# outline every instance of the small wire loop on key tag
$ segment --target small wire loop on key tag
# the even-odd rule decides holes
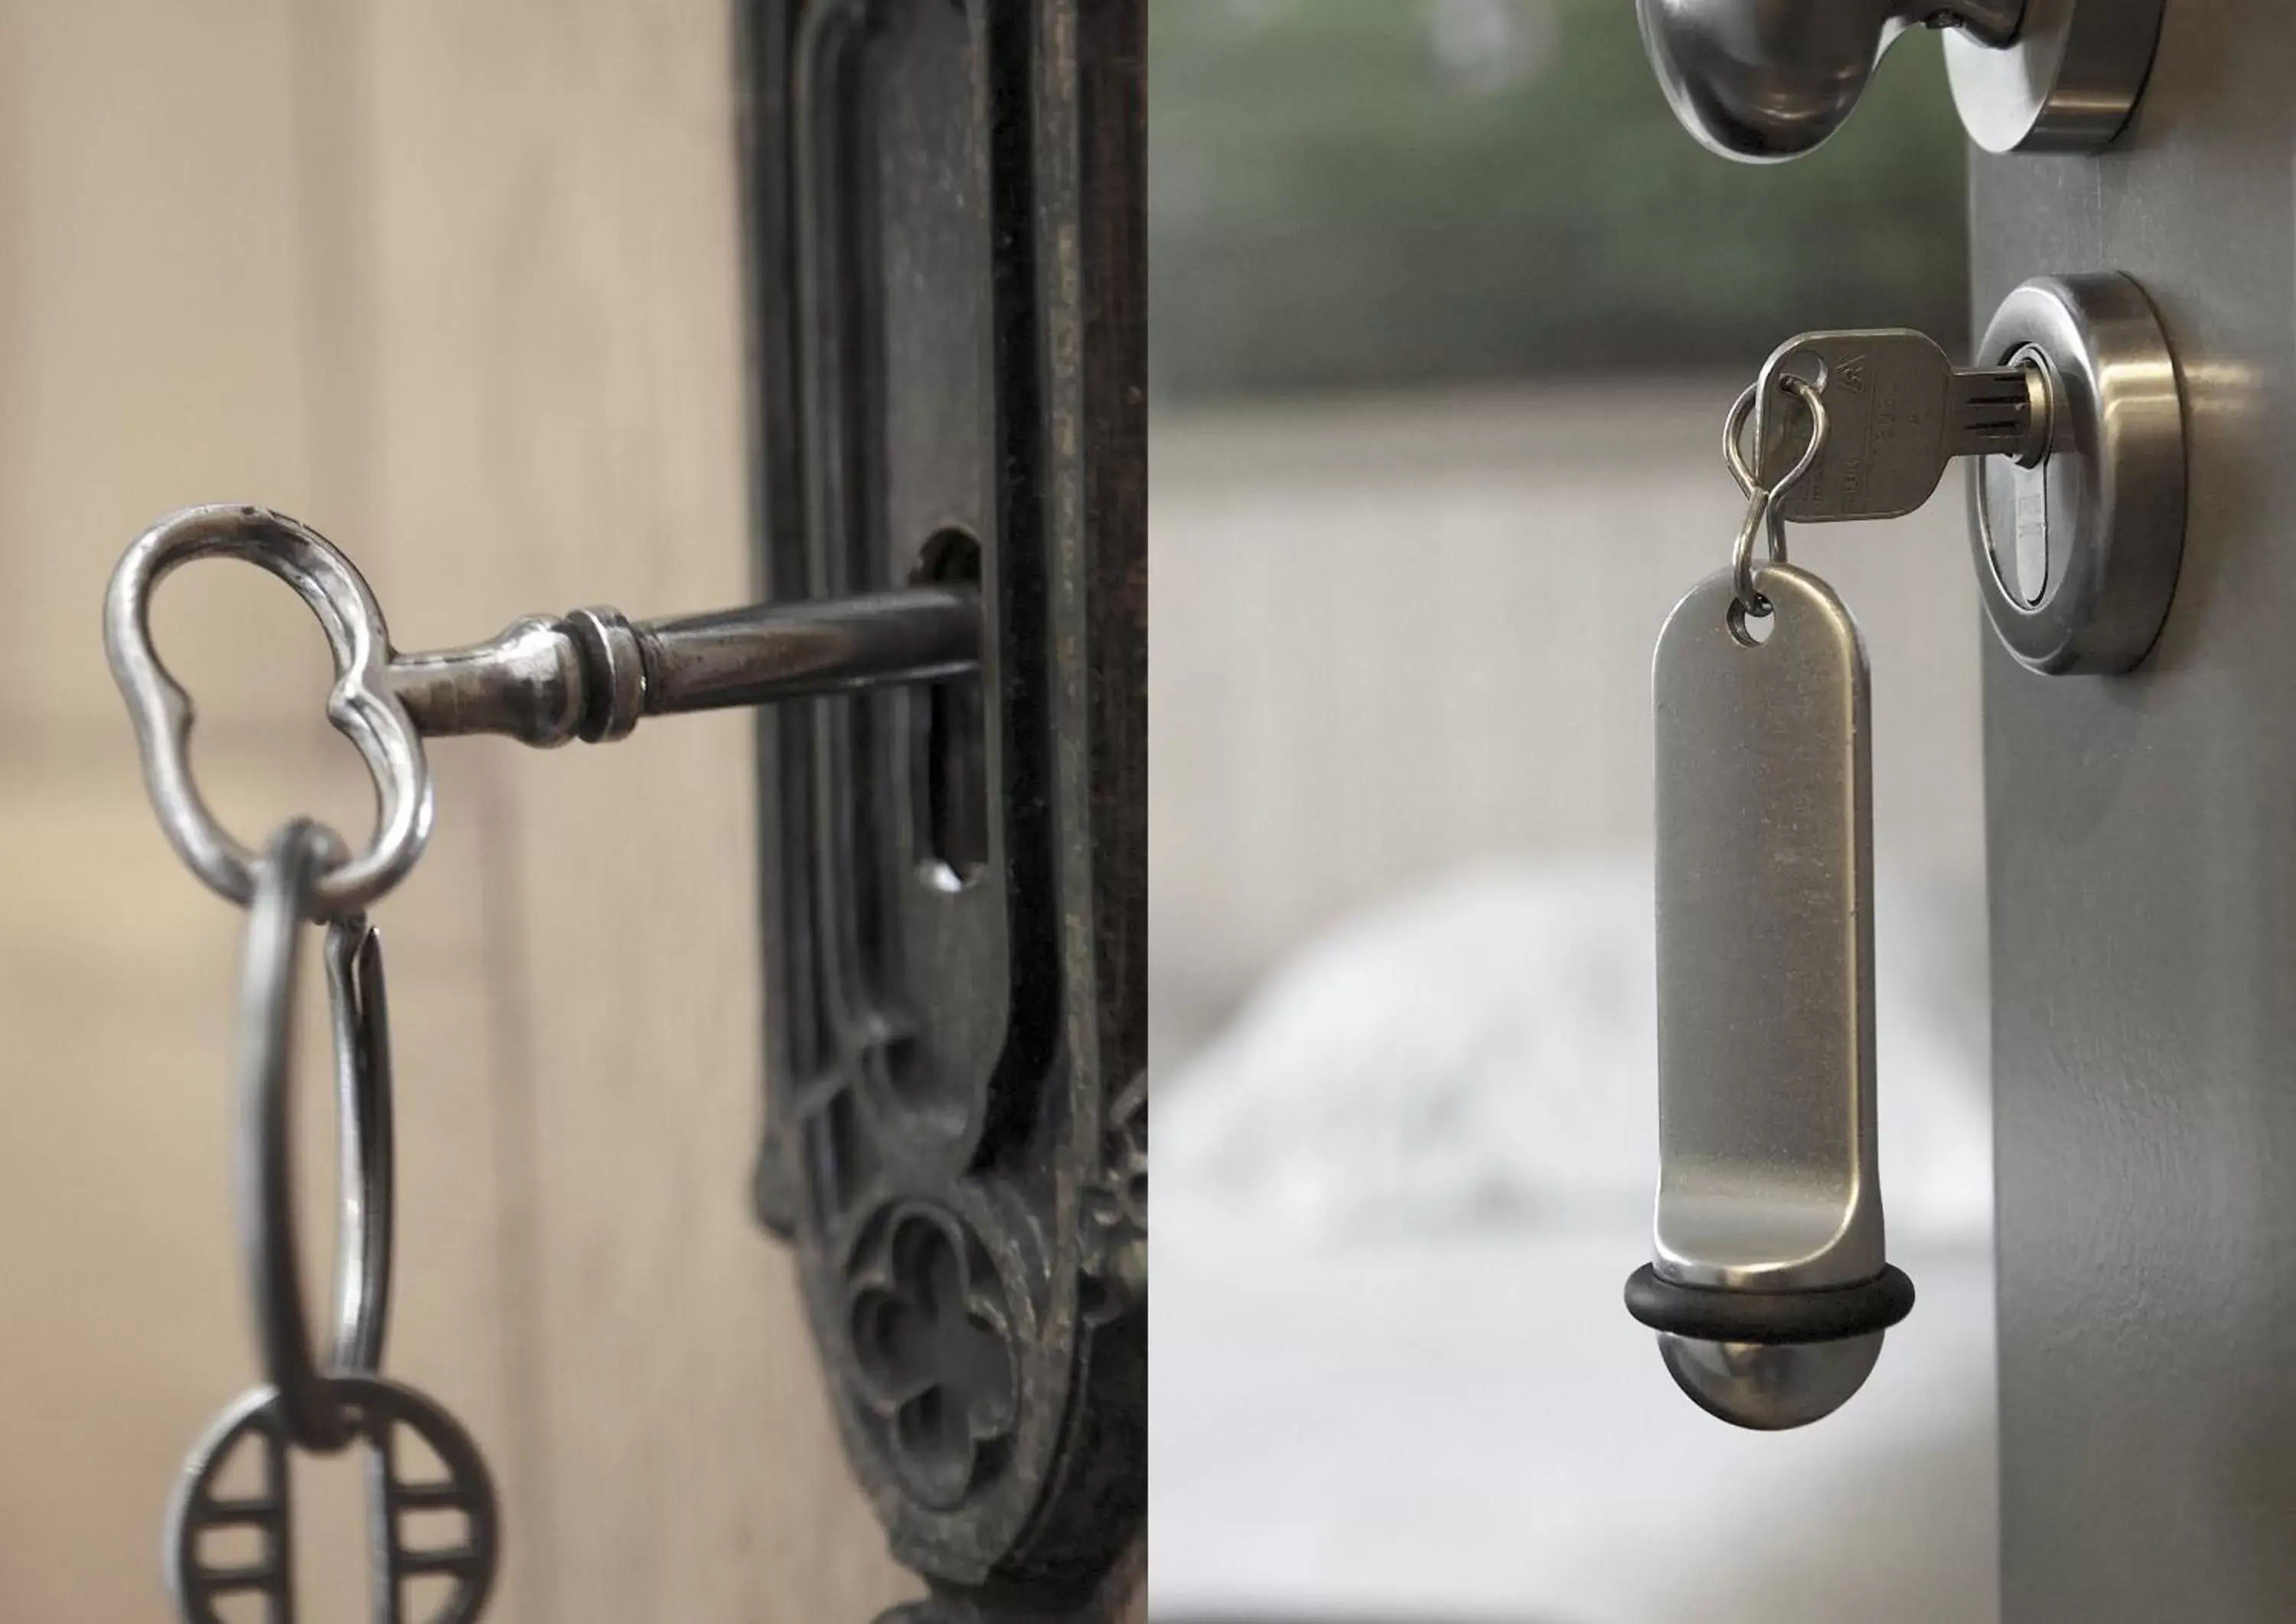
[[[197,790],[187,753],[196,708],[153,650],[149,623],[150,600],[159,582],[181,564],[209,555],[255,562],[291,585],[321,621],[333,656],[336,677],[326,708],[331,722],[353,743],[369,769],[377,798],[377,828],[372,845],[316,878],[310,904],[311,917],[331,919],[364,910],[400,882],[420,856],[432,826],[433,791],[418,729],[386,680],[391,653],[381,611],[366,583],[343,554],[324,537],[290,517],[251,506],[214,504],[178,511],[144,534],[121,558],[107,588],[103,628],[108,658],[135,726],[147,789],[165,833],[187,865],[215,890],[246,906],[255,891],[255,855],[222,828]]]
[[[1769,613],[1769,604],[1755,587],[1754,544],[1757,533],[1767,531],[1768,562],[1787,562],[1787,548],[1777,499],[1808,473],[1824,449],[1830,426],[1821,386],[1788,373],[1778,377],[1780,384],[1800,398],[1810,413],[1813,426],[1809,442],[1794,465],[1773,486],[1762,487],[1745,460],[1740,439],[1762,383],[1749,385],[1734,401],[1726,419],[1726,456],[1734,477],[1750,502],[1733,549],[1732,577],[1735,603],[1741,614],[1758,617]]]
[[[255,1308],[258,1349],[268,1380],[277,1390],[285,1435],[298,1448],[324,1453],[341,1449],[357,1431],[330,1378],[372,1374],[379,1363],[387,1304],[392,1227],[390,1074],[379,938],[361,916],[328,924],[327,952],[340,1104],[343,1189],[330,1367],[323,1372],[313,1354],[302,1290],[292,1173],[291,1074],[298,942],[330,857],[340,858],[341,841],[322,825],[298,818],[282,828],[256,863],[242,963],[235,1063],[239,1091],[241,1223]]]

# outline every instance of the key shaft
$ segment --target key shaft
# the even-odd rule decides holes
[[[1998,367],[1954,369],[1949,388],[1944,450],[1948,460],[1964,456],[2003,455],[2029,468],[2036,464],[2046,452],[2050,423],[2047,374],[2036,361]]]
[[[921,586],[824,600],[775,603],[635,623],[611,608],[584,609],[561,618],[522,618],[486,643],[443,652],[392,655],[387,682],[424,736],[497,734],[538,746],[625,737],[643,717],[760,704],[889,684],[949,680],[978,672],[980,636],[979,595],[969,587]]]

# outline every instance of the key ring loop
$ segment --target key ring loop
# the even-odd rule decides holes
[[[1830,423],[1824,403],[1822,388],[1790,373],[1778,378],[1781,385],[1801,398],[1812,416],[1812,434],[1800,458],[1774,486],[1762,487],[1745,460],[1740,438],[1760,387],[1760,380],[1742,390],[1726,416],[1726,457],[1734,480],[1749,498],[1748,509],[1734,545],[1731,569],[1734,599],[1741,613],[1759,617],[1769,613],[1768,602],[1757,591],[1754,581],[1754,542],[1757,531],[1767,531],[1768,562],[1787,562],[1784,521],[1776,504],[1779,497],[1809,473],[1824,449]]]
[[[291,1070],[298,947],[324,874],[343,850],[339,838],[323,825],[296,818],[282,828],[257,860],[242,952],[235,1061],[239,1113],[239,1203],[243,1251],[250,1279],[258,1350],[270,1384],[277,1390],[285,1431],[298,1448],[330,1453],[348,1444],[357,1430],[329,1376],[372,1374],[379,1365],[388,1305],[393,1225],[391,1078],[380,938],[361,915],[338,919],[327,925],[326,947],[341,1127],[342,1190],[332,1346],[324,1375],[313,1354],[302,1289],[292,1163]]]
[[[131,545],[110,578],[103,631],[108,658],[135,726],[147,790],[164,832],[182,859],[212,889],[244,907],[256,892],[254,854],[221,827],[196,788],[187,753],[196,707],[157,657],[151,638],[148,608],[158,582],[182,563],[213,555],[255,563],[291,585],[322,622],[337,675],[325,708],[332,724],[352,742],[368,767],[376,794],[377,827],[371,847],[319,875],[307,906],[313,918],[330,919],[361,912],[402,880],[423,850],[433,820],[433,788],[417,729],[386,679],[391,652],[381,609],[367,585],[347,558],[326,539],[292,518],[252,506],[217,504],[183,509],[160,521]]]

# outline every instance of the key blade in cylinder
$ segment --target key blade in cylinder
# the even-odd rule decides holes
[[[1780,496],[1781,515],[1792,523],[1890,518],[1914,512],[1933,495],[1953,451],[1948,446],[1948,414],[1956,372],[1943,350],[1927,335],[1907,328],[1806,333],[1780,347],[1764,365],[1757,395],[1754,427],[1757,477],[1767,487],[1784,478],[1808,443],[1808,411],[1777,381],[1788,371],[1821,384],[1830,426],[1826,445],[1807,474]]]

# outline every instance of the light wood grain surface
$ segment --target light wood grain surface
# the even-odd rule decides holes
[[[485,636],[513,615],[604,602],[650,613],[738,601],[745,589],[742,355],[727,11],[722,0],[396,0],[390,4],[107,2],[0,6],[0,1618],[26,1624],[127,1624],[171,1617],[156,1579],[159,1516],[180,1452],[254,1373],[228,1206],[227,1005],[241,917],[176,863],[142,799],[125,718],[102,666],[96,611],[111,562],[160,513],[191,501],[246,498],[305,517],[359,561],[406,647]],[[497,1620],[858,1622],[909,1591],[840,1460],[787,1261],[745,1211],[760,1102],[747,724],[725,717],[654,723],[619,746],[537,754],[488,741],[438,748],[438,838],[414,877],[377,911],[389,947],[401,1116],[401,1255],[390,1367],[455,1408],[486,1446],[505,1493],[509,1564]],[[197,767],[221,814],[249,839],[298,808],[364,832],[368,795],[354,759],[320,722],[327,668],[316,626],[276,582],[208,564],[169,581],[155,619],[161,649],[203,703]],[[361,1570],[353,1480],[320,1469],[302,1554],[308,1614],[352,1617]],[[318,1010],[307,1007],[306,1201],[322,1212],[330,1176]]]

